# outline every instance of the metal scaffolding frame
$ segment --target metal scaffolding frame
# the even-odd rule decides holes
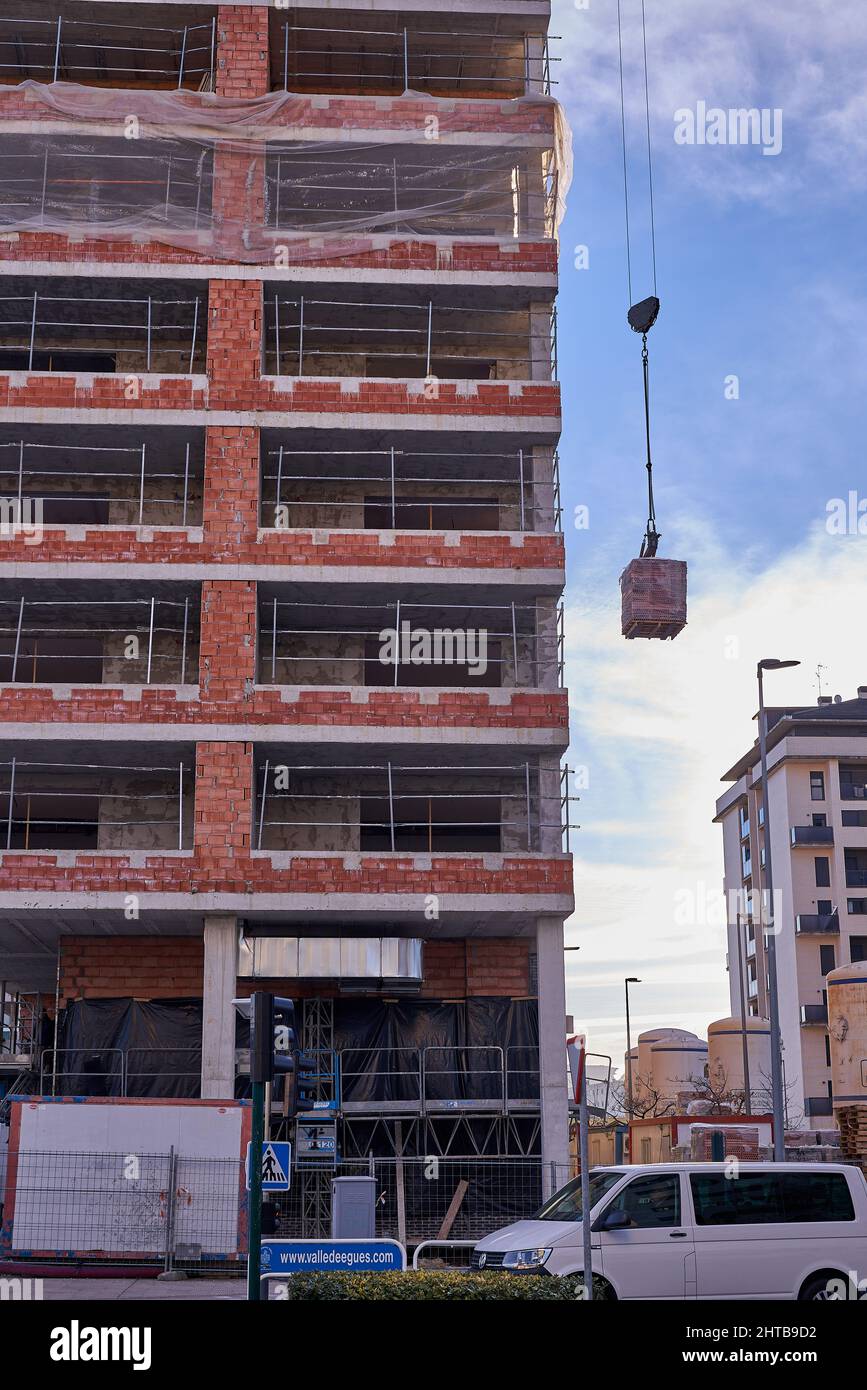
[[[366,84],[375,83],[383,90],[394,92],[429,90],[435,95],[453,87],[465,97],[495,93],[505,98],[538,89],[549,95],[556,82],[551,79],[551,63],[561,61],[550,53],[548,33],[491,33],[450,28],[434,29],[403,25],[392,29],[356,28],[303,24],[287,19],[281,27],[282,51],[280,58],[283,91],[305,91],[311,83],[315,92],[354,89],[363,93]],[[368,73],[360,65],[371,59],[385,70]],[[453,70],[441,75],[431,71],[436,63],[452,64]],[[536,37],[541,50],[538,58],[531,57],[530,42]],[[320,66],[324,71],[309,70],[308,58],[313,68]],[[511,51],[497,53],[497,45]],[[434,44],[445,51],[431,51]],[[345,63],[347,72],[337,70]],[[532,71],[538,66],[538,78]]]
[[[478,523],[459,528],[466,530],[499,530],[504,513],[517,513],[518,524],[505,529],[525,531],[562,530],[559,478],[559,457],[556,450],[548,452],[552,477],[544,480],[534,477],[534,451],[521,449],[502,453],[423,451],[393,448],[374,450],[292,450],[282,445],[262,452],[261,524],[279,529],[292,528],[292,508],[335,510],[357,502],[352,498],[330,500],[317,497],[292,497],[292,484],[371,483],[386,487],[386,493],[359,499],[370,506],[384,502],[390,510],[391,529],[456,530],[445,519],[437,526],[439,512],[478,512]],[[437,471],[431,461],[464,460],[481,470],[489,459],[501,476],[476,476],[463,472],[453,477]],[[469,486],[505,487],[515,495],[512,502],[462,496],[459,490]],[[346,473],[324,472],[315,464],[339,459],[358,460],[358,466],[374,471]],[[453,487],[455,496],[443,498],[413,496],[409,489],[433,485]],[[424,529],[401,521],[401,512],[416,511],[422,503],[429,511],[429,526]],[[483,524],[492,507],[497,508],[497,527]],[[274,508],[274,522],[266,520],[269,507]],[[281,508],[287,511],[286,523],[281,522]],[[306,459],[308,471],[297,471]],[[551,528],[542,523],[550,517]],[[546,490],[551,498],[544,500]]]
[[[124,87],[136,82],[162,86],[190,87],[196,90],[213,90],[215,70],[216,20],[176,28],[158,27],[144,23],[129,25],[106,22],[102,18],[90,20],[69,19],[59,14],[56,20],[27,17],[0,16],[0,83],[11,73],[16,79],[29,78],[41,81],[67,81],[93,85],[108,83]],[[7,62],[4,50],[15,56]]]
[[[146,440],[136,446],[103,446],[42,443],[20,440],[0,442],[0,450],[10,450],[15,461],[13,467],[4,467],[4,460],[10,456],[0,452],[0,493],[4,493],[8,480],[12,481],[20,513],[25,500],[41,500],[44,524],[52,525],[51,517],[45,515],[46,504],[61,502],[63,507],[82,508],[81,522],[89,522],[93,519],[85,514],[99,503],[138,501],[138,525],[144,524],[145,510],[157,506],[181,510],[177,525],[184,526],[201,522],[202,498],[190,497],[191,483],[203,483],[203,468],[192,461],[190,442],[185,442],[183,464],[176,472],[165,467],[165,445],[150,451],[157,454],[156,468],[151,460]],[[128,479],[134,483],[137,494],[112,496],[108,490],[81,491],[63,490],[50,497],[46,495],[54,478],[59,482],[122,480]],[[96,470],[71,470],[65,466],[64,456],[70,454],[117,456],[135,465],[130,469]],[[168,480],[182,483],[182,494],[179,498],[152,496],[147,493],[148,484],[162,484]],[[52,466],[46,455],[61,455],[61,466]],[[41,456],[48,466],[34,466]],[[34,462],[29,464],[28,454],[35,455]]]
[[[525,150],[523,164],[514,154],[485,151],[472,155],[453,146],[425,159],[413,145],[400,157],[350,157],[339,148],[318,151],[314,160],[308,148],[274,149],[268,146],[265,153],[266,226],[275,233],[349,231],[356,225],[366,231],[396,234],[548,239],[555,235],[558,200],[558,175],[551,150]],[[537,158],[537,172],[524,167]]]
[[[129,662],[132,672],[121,680],[114,679],[108,683],[151,685],[154,665],[177,669],[177,684],[186,685],[191,652],[198,631],[198,603],[191,604],[189,596],[177,601],[154,596],[108,600],[75,599],[67,600],[28,598],[23,593],[20,599],[0,599],[0,682],[15,684],[104,684],[104,663],[109,660]],[[180,649],[176,652],[160,651],[160,640],[166,636],[179,639]],[[64,676],[64,664],[95,671],[94,676]],[[105,653],[105,638],[114,638],[130,652]],[[75,650],[75,644],[83,639],[98,650]],[[44,666],[60,668],[58,674],[45,675]],[[175,684],[163,676],[159,685]],[[12,664],[7,678],[4,669],[8,661]]]
[[[166,300],[150,295],[145,298],[40,294],[38,287],[28,296],[0,296],[0,351],[16,351],[27,355],[21,370],[64,371],[63,358],[65,354],[104,356],[111,360],[106,370],[111,374],[117,371],[116,355],[122,351],[132,358],[124,370],[151,372],[154,351],[157,347],[161,356],[180,357],[181,370],[160,375],[192,375],[204,347],[204,319],[201,298]],[[80,317],[64,316],[40,319],[40,305],[78,305]],[[140,347],[129,347],[117,336],[104,345],[98,340],[107,333],[144,335]],[[40,332],[74,333],[73,341],[66,343],[39,343]],[[190,335],[190,347],[163,346],[159,335]],[[160,322],[162,310],[178,308],[190,309],[189,315],[174,322]],[[120,322],[106,322],[100,315],[108,306]],[[16,310],[6,308],[13,305],[25,307],[24,317],[15,317]],[[49,358],[47,365],[36,361],[37,355]],[[61,310],[48,310],[54,314],[61,314]],[[52,361],[56,354],[60,359],[56,364]],[[91,341],[80,336],[91,334]]]
[[[539,668],[547,644],[552,665],[556,667],[558,686],[562,687],[564,670],[562,646],[562,602],[557,604],[554,629],[550,632],[539,631],[539,613],[535,604],[500,604],[472,601],[459,604],[433,600],[426,603],[404,601],[400,597],[380,603],[306,602],[273,598],[259,603],[260,667],[270,670],[271,682],[276,683],[280,663],[326,663],[357,665],[370,659],[358,654],[341,656],[327,652],[300,654],[280,652],[281,638],[335,637],[379,639],[386,628],[395,633],[394,657],[380,663],[394,672],[388,683],[397,686],[406,667],[402,665],[400,636],[403,624],[427,618],[444,619],[447,627],[438,621],[426,623],[426,632],[466,633],[467,627],[453,628],[450,615],[481,616],[484,622],[473,627],[489,641],[507,643],[511,653],[515,687],[541,687]],[[295,614],[327,612],[335,615],[338,626],[281,625],[282,610]],[[528,672],[520,653],[520,642],[530,643],[533,651]],[[502,655],[487,654],[486,663],[497,668],[501,675],[506,662]],[[456,659],[433,664],[464,667],[468,663]],[[450,640],[448,656],[459,656],[458,644]],[[348,625],[347,615],[359,614],[356,625]],[[471,678],[459,684],[473,689]],[[490,621],[503,626],[491,629]],[[533,679],[522,680],[525,673]]]
[[[464,379],[474,380],[510,380],[499,372],[514,363],[524,366],[524,379],[534,379],[533,364],[538,359],[547,359],[550,379],[557,379],[556,309],[552,307],[549,330],[543,334],[533,332],[530,308],[470,308],[457,304],[382,302],[304,297],[284,298],[276,286],[271,294],[269,285],[265,298],[263,345],[263,372],[275,376],[384,375],[383,371],[368,373],[368,364],[398,363],[409,369],[394,375],[429,380],[436,376],[449,377],[447,368],[456,363],[472,369]],[[328,372],[328,359],[363,358],[364,373]],[[519,313],[526,317],[526,331],[497,329],[495,323]],[[458,354],[448,348],[456,342],[475,348],[473,353]],[[458,315],[457,324],[469,323],[474,327],[456,326],[442,320],[443,315]],[[408,315],[406,322],[395,322],[394,315]],[[380,346],[384,340],[393,345],[389,349]],[[330,317],[316,311],[335,311]],[[335,346],[318,346],[319,340]],[[354,315],[340,314],[349,309]]]
[[[183,804],[185,792],[193,784],[194,766],[181,760],[173,766],[54,763],[13,758],[0,762],[0,779],[8,785],[0,786],[0,801],[6,800],[5,849],[20,851],[58,848],[77,849],[95,849],[92,833],[86,843],[77,845],[64,838],[59,845],[32,845],[32,838],[45,838],[60,837],[66,828],[96,833],[105,828],[158,827],[177,823],[177,849],[182,852],[192,827],[186,824]],[[167,792],[140,791],[136,785],[123,791],[105,785],[104,778],[117,778],[118,774],[143,774],[139,781],[170,776],[177,779],[177,787]],[[130,801],[155,803],[155,815],[143,818],[108,819],[100,814],[104,801]],[[39,815],[39,803],[49,802],[97,803],[96,819],[85,816]],[[153,848],[143,844],[118,847],[117,852],[127,852],[132,848]],[[175,818],[169,813],[172,806],[175,810]],[[21,845],[12,842],[21,837]]]
[[[404,853],[455,852],[504,852],[490,845],[486,850],[456,848],[451,840],[446,846],[435,842],[440,831],[452,837],[455,832],[489,832],[500,842],[503,829],[510,828],[520,833],[524,848],[506,852],[537,852],[541,832],[553,828],[562,832],[562,818],[552,825],[541,818],[542,778],[547,775],[559,789],[560,769],[545,769],[530,763],[417,765],[396,763],[337,765],[328,764],[282,765],[273,755],[256,765],[254,784],[254,840],[257,851],[262,851],[266,830],[289,830],[355,829],[355,823],[344,820],[285,820],[267,816],[267,810],[282,802],[324,803],[325,807],[341,805],[359,809],[358,829],[373,832],[386,842],[381,848]],[[505,797],[521,803],[524,815],[514,818],[500,813],[493,821],[459,814],[480,801],[483,815],[493,801],[501,804]],[[339,779],[341,787],[352,786],[353,777],[358,790],[314,792],[297,786],[299,776],[315,784],[318,779]],[[476,791],[480,778],[493,775],[499,782],[510,779],[512,784]],[[398,845],[399,837],[405,833],[424,839],[427,843],[407,848]],[[434,807],[453,806],[459,815],[446,819],[434,819]],[[441,790],[423,784],[425,779],[446,778],[449,790]],[[376,813],[383,807],[385,819],[363,819],[366,804]],[[456,785],[469,779],[474,789],[454,790]],[[427,810],[423,819],[414,819],[419,803]],[[409,785],[422,779],[422,788]]]

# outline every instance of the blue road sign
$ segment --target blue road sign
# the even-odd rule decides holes
[[[291,1144],[287,1142],[264,1141],[262,1148],[262,1191],[288,1191],[291,1184]],[[247,1190],[250,1191],[250,1156],[251,1146],[248,1142],[246,1154],[245,1169]]]
[[[262,1278],[284,1276],[294,1273],[329,1272],[358,1273],[386,1273],[406,1270],[406,1252],[403,1245],[393,1239],[289,1239],[265,1238],[261,1245],[261,1264]]]

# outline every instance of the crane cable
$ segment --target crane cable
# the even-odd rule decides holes
[[[650,219],[653,297],[637,305],[632,305],[632,275],[624,78],[621,0],[617,0],[618,39],[622,149],[629,311],[628,318],[631,328],[642,335],[642,366],[645,410],[646,466],[648,486],[648,520],[640,551],[640,558],[655,557],[661,536],[657,529],[653,491],[650,421],[649,358],[647,344],[647,335],[658,314],[656,245],[652,149],[650,119],[645,0],[641,0],[645,101],[645,114],[650,204]]]

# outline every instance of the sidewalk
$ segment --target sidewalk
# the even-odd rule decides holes
[[[246,1284],[243,1278],[219,1280],[194,1279],[175,1281],[162,1281],[155,1279],[62,1278],[44,1278],[43,1285],[44,1300],[61,1302],[84,1301],[144,1301],[175,1299],[194,1301],[243,1301],[246,1297]]]

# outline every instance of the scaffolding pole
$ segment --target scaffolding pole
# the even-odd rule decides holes
[[[20,601],[13,660],[11,678],[11,683],[15,684],[17,676],[17,669],[21,638],[25,603],[23,594]]]
[[[178,829],[178,850],[183,850],[183,762],[181,761],[179,765],[179,782],[178,805],[179,826]]]
[[[394,810],[393,796],[392,765],[390,760],[387,765],[388,779],[389,814],[390,836],[390,848],[393,853],[395,850],[395,833]]]
[[[266,759],[264,770],[264,774],[257,837],[257,850],[261,850],[266,800],[268,775],[269,775],[270,762]]]
[[[184,603],[184,613],[181,662],[180,685],[186,684],[186,668],[187,646],[189,607],[189,597],[186,597]]]
[[[152,595],[150,602],[149,630],[148,643],[147,674],[145,683],[149,685],[151,681],[152,657],[154,626],[155,599]]]
[[[7,823],[6,849],[11,848],[13,817],[13,803],[15,782],[16,766],[16,760],[13,755],[11,762],[11,768]]]

